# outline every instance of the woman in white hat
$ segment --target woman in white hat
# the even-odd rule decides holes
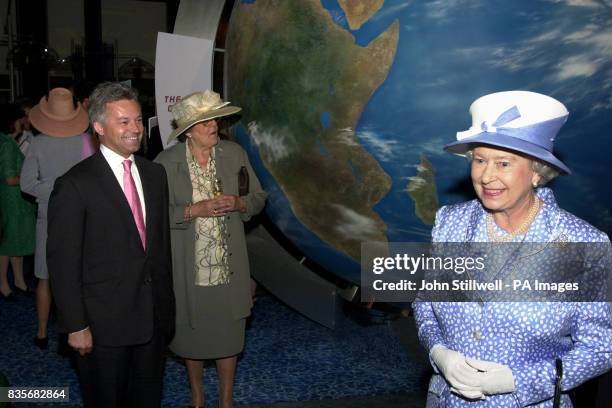
[[[428,351],[435,373],[430,383],[427,407],[520,407],[525,406],[552,407],[556,381],[561,406],[570,407],[572,403],[566,392],[585,381],[608,371],[612,366],[612,328],[610,304],[597,297],[596,302],[575,303],[571,302],[544,303],[530,302],[443,302],[415,301],[413,305],[420,341]],[[471,180],[478,198],[468,202],[443,207],[437,212],[432,237],[434,242],[532,243],[575,242],[603,243],[609,249],[609,240],[606,234],[558,207],[551,189],[543,186],[558,174],[570,174],[570,169],[553,154],[553,141],[568,115],[565,106],[553,98],[533,92],[512,91],[490,94],[477,99],[470,108],[473,124],[469,130],[457,134],[458,141],[448,144],[445,149],[453,153],[467,156],[471,164]],[[594,264],[606,269],[605,260],[589,259]],[[503,264],[499,270],[515,266]]]
[[[223,102],[218,94],[208,90],[188,95],[172,107],[175,128],[168,141],[178,137],[181,142],[160,153],[157,159],[166,169],[169,187],[173,272],[176,303],[176,333],[169,349],[185,359],[191,388],[192,407],[204,407],[204,398],[202,389],[203,359],[215,359],[219,378],[219,406],[225,408],[232,407],[233,384],[237,358],[244,345],[245,322],[251,310],[250,277],[243,223],[262,210],[266,197],[243,149],[235,143],[219,139],[217,119],[239,113],[240,107],[228,106],[229,102]]]
[[[48,201],[56,179],[81,160],[93,154],[95,147],[92,136],[85,132],[90,124],[87,113],[79,103],[75,103],[71,92],[64,88],[54,88],[29,111],[29,119],[33,126],[42,133],[34,137],[25,158],[20,181],[21,190],[35,197],[38,204],[38,212],[36,228],[35,275],[39,279],[36,292],[38,323],[38,330],[33,342],[42,350],[48,345],[47,328],[51,303],[51,292],[49,286],[49,279],[46,262],[47,212]]]

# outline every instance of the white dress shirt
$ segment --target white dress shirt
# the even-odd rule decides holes
[[[111,168],[121,188],[125,192],[123,182],[124,170],[123,165],[123,161],[128,160],[132,160],[131,173],[135,183],[142,209],[143,215],[143,219],[146,226],[146,210],[141,179],[139,175],[138,169],[134,161],[134,155],[130,155],[127,159],[110,149],[104,145],[100,145],[100,150],[103,156],[106,160]]]

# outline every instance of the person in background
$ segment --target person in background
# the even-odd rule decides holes
[[[139,149],[143,133],[142,115],[136,91],[127,85],[114,82],[106,82],[97,86],[89,98],[89,113],[92,127],[98,135],[101,143],[100,150],[76,165],[56,180],[49,202],[47,257],[51,286],[57,305],[59,330],[68,334],[68,344],[79,353],[76,358],[85,407],[134,407],[153,408],[161,406],[162,385],[166,345],[174,329],[175,305],[172,284],[167,180],[164,167],[133,154]]]
[[[76,81],[72,86],[71,89],[77,102],[81,104],[83,108],[87,111],[89,106],[89,97],[92,92],[95,88],[95,86],[92,82],[85,80]],[[89,126],[86,131],[88,133],[92,135],[92,139],[94,146],[96,150],[98,149],[100,144],[96,134],[94,130]]]
[[[428,352],[435,372],[430,382],[427,407],[552,407],[556,378],[560,377],[560,402],[563,407],[572,407],[567,392],[589,379],[607,372],[612,366],[612,334],[611,305],[596,296],[594,301],[577,302],[487,301],[461,302],[439,302],[417,301],[413,304],[419,339]],[[568,111],[562,103],[546,95],[524,91],[510,91],[490,94],[477,99],[471,106],[472,128],[457,134],[458,141],[446,145],[444,150],[466,156],[471,164],[471,180],[478,198],[471,201],[442,207],[437,213],[431,239],[436,243],[459,242],[481,242],[494,244],[497,251],[506,243],[552,243],[584,242],[610,245],[606,234],[559,207],[552,190],[543,186],[558,174],[570,174],[570,169],[553,154],[553,142],[557,133],[567,119]],[[605,257],[586,259],[584,263],[607,269]],[[546,257],[538,263],[550,262]],[[540,271],[532,264],[530,270]]]
[[[4,300],[16,300],[8,280],[8,267],[10,261],[14,279],[14,286],[17,292],[28,293],[29,289],[24,279],[23,268],[23,256],[32,254],[34,250],[34,239],[35,205],[24,198],[19,188],[20,174],[24,158],[23,154],[15,141],[14,136],[23,117],[21,110],[15,105],[7,105],[0,108],[0,294]]]
[[[71,89],[77,101],[82,105],[85,110],[87,110],[89,106],[89,99],[90,95],[95,88],[95,85],[91,82],[87,80],[76,81],[72,86]]]
[[[31,100],[26,98],[22,98],[16,103],[23,112],[23,116],[20,121],[15,123],[15,139],[23,154],[26,155],[30,144],[31,144],[34,136],[34,131],[29,120],[29,113],[34,105]]]
[[[177,304],[176,333],[169,349],[185,359],[191,389],[192,407],[204,407],[204,397],[202,389],[203,359],[215,359],[219,380],[219,407],[226,408],[231,407],[237,356],[244,347],[245,322],[252,306],[249,268],[243,223],[262,210],[266,197],[243,149],[235,143],[219,139],[217,120],[236,113],[241,109],[222,101],[218,94],[208,90],[188,95],[171,108],[176,127],[168,140],[178,137],[181,142],[160,153],[156,160],[164,166],[168,175],[170,198],[170,219],[175,296]]]
[[[30,123],[42,133],[33,138],[24,162],[21,174],[20,185],[22,191],[35,197],[38,204],[38,212],[36,224],[36,247],[34,263],[35,275],[38,279],[36,294],[36,301],[38,321],[38,327],[34,342],[36,346],[42,349],[47,348],[48,343],[47,328],[52,300],[46,258],[47,232],[47,213],[48,201],[56,178],[80,161],[94,153],[94,147],[91,134],[85,133],[89,120],[87,113],[79,103],[74,104],[72,92],[64,88],[55,88],[29,111]]]

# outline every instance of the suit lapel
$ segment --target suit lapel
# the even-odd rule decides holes
[[[227,155],[224,149],[223,143],[221,140],[215,149],[216,177],[222,181],[224,189],[228,189],[230,182],[229,178],[231,166],[231,160],[232,158]],[[224,192],[228,193],[229,189]]]
[[[183,148],[176,150],[176,154],[173,158],[176,168],[176,172],[178,176],[174,181],[176,184],[175,191],[180,193],[180,198],[183,199],[183,194],[186,195],[185,200],[186,202],[192,201],[193,191],[189,170],[186,159],[187,149],[188,149],[187,142],[181,144]]]
[[[153,192],[156,188],[152,175],[149,170],[148,166],[143,165],[143,159],[137,156],[134,156],[136,165],[138,170],[142,185],[145,205],[147,214],[145,223],[146,231],[146,244],[147,252],[151,245],[151,241],[153,234],[149,232],[155,231],[155,224],[159,218],[158,210],[156,207],[156,203],[153,196]],[[134,227],[136,228],[134,221]]]

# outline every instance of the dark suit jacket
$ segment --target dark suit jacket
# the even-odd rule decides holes
[[[154,327],[170,333],[174,330],[175,305],[172,285],[168,206],[168,194],[166,174],[162,166],[136,156],[135,161],[142,183],[146,212],[146,252],[142,247],[136,226],[126,198],[114,174],[100,151],[76,165],[56,181],[49,203],[48,222],[47,260],[52,290],[58,309],[58,322],[60,330],[69,333],[81,330],[89,326],[92,332],[94,345],[119,346],[145,343],[152,337]]]

